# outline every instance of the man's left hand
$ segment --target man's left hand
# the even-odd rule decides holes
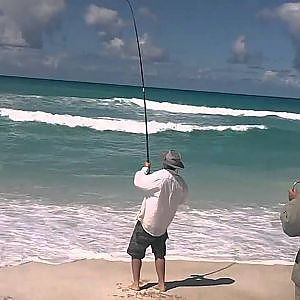
[[[296,188],[292,189],[290,189],[289,192],[289,199],[290,201],[296,198],[298,194],[298,192]]]

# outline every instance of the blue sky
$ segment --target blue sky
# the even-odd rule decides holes
[[[136,16],[143,58],[146,86],[253,94],[300,97],[300,2],[291,2],[275,0],[187,0],[131,0]],[[0,74],[11,75],[134,85],[140,85],[140,78],[136,44],[129,8],[125,0],[0,0]]]

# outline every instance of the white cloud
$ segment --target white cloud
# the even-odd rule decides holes
[[[43,34],[49,32],[55,28],[58,24],[57,19],[58,15],[65,9],[67,0],[30,0],[22,1],[0,0],[0,7],[1,14],[0,23],[0,44],[12,46],[23,47],[41,48],[43,43]]]
[[[263,55],[259,52],[250,51],[249,49],[247,40],[245,35],[241,34],[237,38],[233,43],[232,45],[230,58],[228,60],[229,63],[237,64],[254,65],[260,65],[263,59]]]
[[[258,15],[259,16],[263,18],[277,18],[287,23],[293,33],[299,32],[300,30],[300,4],[299,2],[297,3],[285,3],[277,7],[273,8],[267,8],[259,12]]]
[[[94,4],[92,4],[87,7],[87,9],[83,17],[87,25],[93,27],[97,30],[97,34],[100,39],[102,43],[103,48],[106,55],[124,57],[124,51],[125,43],[121,37],[121,30],[125,27],[125,23],[117,11],[107,8],[98,6]]]
[[[24,38],[23,39],[22,34],[15,23],[10,20],[5,16],[0,16],[0,45],[4,46],[19,47],[27,47],[28,45]]]
[[[128,24],[130,24],[129,30],[131,31],[131,36],[134,37],[134,30],[132,27],[131,22],[126,22],[122,19],[117,11],[107,8],[98,6],[94,4],[88,6],[84,15],[84,19],[87,25],[95,27],[98,31],[98,35],[102,42],[106,55],[117,56],[124,60],[138,59],[137,47],[135,37],[130,40],[124,38],[124,29],[128,29]],[[163,49],[154,44],[148,33],[144,33],[140,38],[140,43],[143,60],[154,62],[160,62],[167,59],[167,55]],[[150,10],[146,8],[141,8],[137,11],[141,14],[147,14],[149,18],[153,16]]]
[[[293,43],[295,47],[296,53],[294,59],[294,65],[296,69],[300,69],[300,3],[285,3],[277,8],[276,12],[277,12],[278,16],[280,19],[288,24],[292,38]]]
[[[32,15],[34,19],[38,20],[40,23],[45,24],[49,23],[53,17],[54,17],[66,8],[66,0],[38,0],[40,1],[35,0],[31,0],[29,1],[33,4],[30,8],[31,15]],[[26,1],[27,3],[26,4],[28,5],[28,1]]]
[[[115,55],[124,60],[138,60],[138,53],[137,46],[135,38],[127,42],[119,37],[114,37],[109,40],[103,42],[104,47],[106,54],[110,56]],[[166,54],[164,50],[154,44],[152,40],[147,33],[145,34],[139,39],[142,58],[143,61],[148,62],[160,62],[165,61],[168,59]]]
[[[240,35],[234,42],[232,48],[232,55],[231,62],[236,63],[241,63],[241,64],[249,62],[248,61],[249,56],[248,54],[246,38],[244,35]]]
[[[140,38],[140,44],[142,52],[142,54],[146,60],[157,62],[165,60],[167,58],[166,55],[165,51],[161,48],[155,45],[152,40],[150,36],[146,33]]]
[[[125,44],[123,40],[117,37],[116,37],[112,39],[108,42],[103,43],[105,44],[106,49],[110,50],[114,50],[121,51]]]
[[[279,71],[272,70],[268,70],[263,73],[262,77],[262,81],[266,82],[270,82],[281,85],[282,86],[299,88],[300,86],[300,79],[294,74],[290,71],[279,70]]]
[[[285,78],[284,81],[286,85],[293,87],[299,88],[300,86],[300,79],[291,77],[287,78]]]
[[[265,9],[259,13],[259,16],[266,18],[270,18],[270,17],[279,19],[287,24],[289,29],[290,33],[296,52],[294,59],[294,64],[295,68],[300,69],[300,3],[299,2],[295,3],[285,3],[275,8],[271,9]]]
[[[279,17],[280,18],[288,24],[290,28],[292,33],[296,35],[300,33],[300,3],[285,3],[277,8],[276,11]],[[300,39],[300,36],[296,37]]]
[[[157,17],[149,8],[145,7],[142,7],[137,10],[137,11],[141,16],[151,19],[153,21],[157,21]]]
[[[112,26],[114,28],[119,28],[124,26],[124,22],[120,16],[119,15],[117,11],[95,5],[96,4],[91,4],[87,9],[86,14],[85,12],[84,19],[87,25],[93,25],[99,27],[105,27],[108,29],[109,26]]]
[[[262,77],[262,80],[265,81],[273,80],[277,78],[278,74],[278,72],[270,70],[266,70],[268,71],[265,71]]]

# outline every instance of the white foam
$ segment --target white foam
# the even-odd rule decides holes
[[[66,114],[63,115],[50,113],[41,111],[27,111],[4,108],[0,108],[0,116],[7,117],[11,120],[17,122],[40,122],[50,124],[67,126],[72,128],[77,127],[85,127],[94,129],[100,131],[115,131],[132,133],[141,134],[145,133],[145,126],[143,121],[135,120],[103,117],[99,118],[91,118],[79,116],[75,116]],[[238,131],[246,131],[252,129],[267,129],[267,127],[263,125],[231,125],[203,126],[188,124],[169,122],[165,123],[154,121],[150,121],[148,124],[148,130],[149,134],[152,134],[169,130],[182,132],[203,131],[223,131],[227,130]]]
[[[300,120],[300,114],[291,112],[277,111],[261,110],[233,109],[235,108],[217,107],[199,106],[184,104],[179,104],[168,102],[163,102],[150,100],[146,100],[147,110],[162,111],[179,114],[191,114],[214,115],[244,117],[255,117],[259,118],[268,117],[278,117],[283,119],[296,120]],[[77,105],[79,104],[86,103],[94,104],[100,107],[103,106],[111,106],[112,104],[116,107],[124,105],[128,106],[138,106],[144,109],[144,100],[139,98],[125,98],[121,97],[107,98],[99,98],[69,97],[56,96],[51,99],[52,104],[56,99],[59,102]],[[43,96],[29,95],[14,95],[6,94],[3,100],[13,100],[17,97],[23,99],[37,99],[44,98]],[[0,97],[2,101],[1,94]]]
[[[257,117],[261,118],[263,117],[274,116],[285,119],[296,120],[300,120],[300,114],[290,112],[268,111],[249,110],[218,107],[194,106],[192,105],[178,104],[167,102],[162,102],[147,100],[146,103],[147,109],[151,110],[160,111],[165,111],[173,113],[188,114],[196,114],[213,115],[232,116],[253,117]],[[144,107],[144,103],[142,99],[134,98],[129,99],[119,98],[113,98],[113,100],[122,101],[128,104],[134,104],[140,107]]]
[[[24,196],[20,195],[19,200],[6,200],[2,194],[0,204],[2,215],[0,221],[0,266],[15,265],[32,261],[56,264],[84,259],[104,259],[114,261],[130,261],[126,250],[135,222],[135,217],[139,207],[131,207],[126,210],[117,210],[111,207],[103,207],[95,205],[68,205],[64,206],[39,204],[24,200]],[[249,208],[217,209],[188,209],[178,212],[169,229],[168,252],[167,258],[173,260],[234,262],[262,264],[268,265],[279,264],[291,265],[298,248],[298,239],[291,239],[283,234],[278,215],[278,211],[268,208]],[[153,259],[150,248],[147,250],[146,260]]]

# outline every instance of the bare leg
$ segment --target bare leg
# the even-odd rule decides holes
[[[142,261],[143,260],[139,259],[132,258],[131,263],[132,268],[133,282],[130,288],[137,291],[140,290],[139,282],[140,280],[140,273],[142,265]]]
[[[295,300],[300,300],[300,287],[295,284]]]
[[[166,291],[165,282],[165,259],[157,258],[155,260],[155,264],[158,280],[158,289],[162,292]]]

